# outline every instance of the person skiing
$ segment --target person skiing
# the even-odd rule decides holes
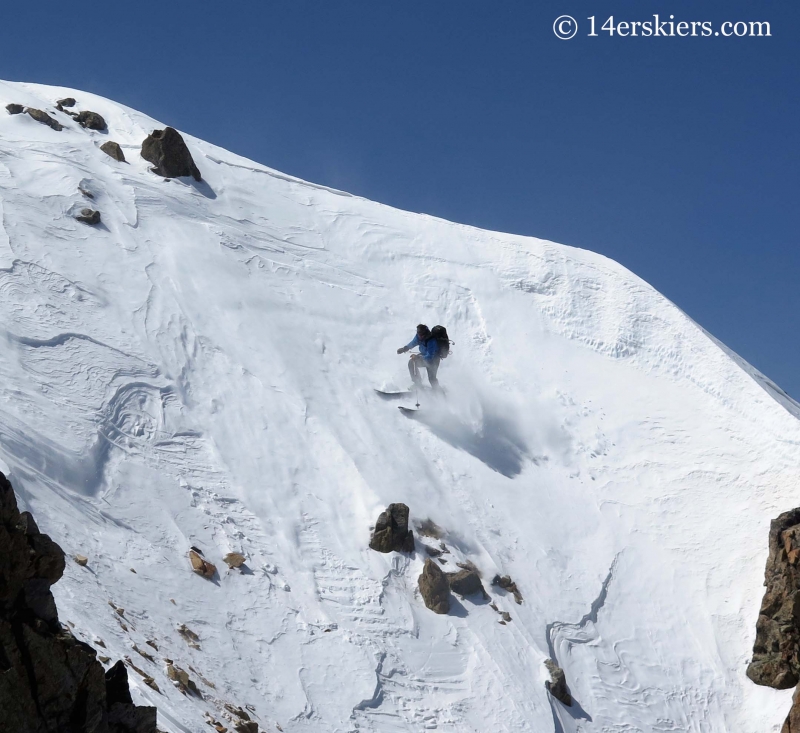
[[[398,348],[397,353],[402,354],[418,346],[420,352],[411,355],[408,364],[408,368],[414,385],[421,386],[422,382],[420,371],[424,366],[432,389],[439,389],[437,374],[440,362],[440,348],[438,340],[432,337],[430,329],[424,324],[418,324],[415,336],[411,342],[405,346]]]

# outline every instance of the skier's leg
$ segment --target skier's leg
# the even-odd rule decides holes
[[[440,361],[439,359],[435,359],[425,364],[430,384],[433,389],[438,389],[439,387],[437,376]]]
[[[413,355],[409,360],[408,365],[408,369],[413,383],[417,385],[421,384],[421,378],[419,374],[417,363],[418,359],[418,355]]]

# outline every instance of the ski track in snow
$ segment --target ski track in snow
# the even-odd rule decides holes
[[[160,684],[158,693],[130,671],[136,702],[158,705],[160,727],[170,733],[207,730],[206,713],[230,726],[224,704],[246,705],[264,730],[310,731],[616,731],[777,732],[792,694],[754,687],[745,677],[761,595],[769,519],[795,505],[800,454],[800,406],[634,275],[600,255],[534,239],[483,231],[401,211],[290,177],[185,135],[205,181],[159,179],[138,155],[142,139],[160,123],[100,97],[58,88],[0,82],[0,107],[12,101],[48,110],[67,127],[60,134],[23,115],[0,117],[0,451],[22,504],[66,551],[90,557],[86,569],[71,563],[54,590],[63,622],[113,660],[126,657]],[[413,520],[432,519],[443,528],[445,572],[468,560],[480,569],[493,602],[513,619],[505,625],[487,601],[454,597],[450,616],[438,616],[425,609],[416,586],[430,539],[418,536],[416,553],[379,555],[366,548],[378,512],[394,500],[408,503]],[[449,391],[445,400],[421,394],[422,409],[407,420],[372,390],[407,385],[405,358],[394,355],[420,321],[446,324],[456,347],[438,375]],[[82,130],[51,105],[66,94],[107,118],[109,135]],[[544,689],[548,655],[564,668],[576,704],[568,710]],[[166,678],[165,657],[189,671],[203,698],[184,696]],[[190,573],[186,553],[194,544],[219,570],[210,582]],[[496,573],[512,575],[525,599],[522,605],[489,582]],[[88,228],[72,217],[87,204],[102,211],[102,225]],[[106,138],[120,142],[129,163],[117,163],[97,149]],[[235,550],[248,558],[243,571],[228,571],[221,557]],[[197,634],[197,643],[178,631],[183,624]]]

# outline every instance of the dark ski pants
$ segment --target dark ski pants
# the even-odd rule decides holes
[[[416,384],[421,384],[420,370],[423,368],[427,371],[429,381],[432,388],[437,388],[439,385],[437,377],[438,367],[439,369],[440,359],[436,358],[428,362],[424,361],[421,355],[416,354],[409,359],[408,366],[409,372],[413,382]]]

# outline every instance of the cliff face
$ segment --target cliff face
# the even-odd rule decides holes
[[[92,647],[78,640],[59,623],[56,606],[50,587],[61,578],[65,565],[65,553],[50,537],[40,532],[30,512],[19,512],[11,483],[0,472],[0,721],[2,729],[22,733],[49,733],[53,731],[68,731],[72,733],[156,733],[156,708],[136,707],[131,702],[124,665],[118,665],[109,671],[109,680]]]
[[[800,564],[800,509],[795,509],[784,513],[771,522],[769,537],[769,553],[765,573],[765,591],[757,623],[753,659],[747,670],[748,677],[758,684],[783,689],[795,686],[800,680]]]
[[[747,676],[757,684],[784,690],[797,685],[800,680],[800,507],[783,513],[771,522],[769,536],[769,552],[765,573],[765,592],[757,620],[753,659],[747,670]],[[793,705],[782,729],[782,733],[800,730],[800,685],[793,696]]]

